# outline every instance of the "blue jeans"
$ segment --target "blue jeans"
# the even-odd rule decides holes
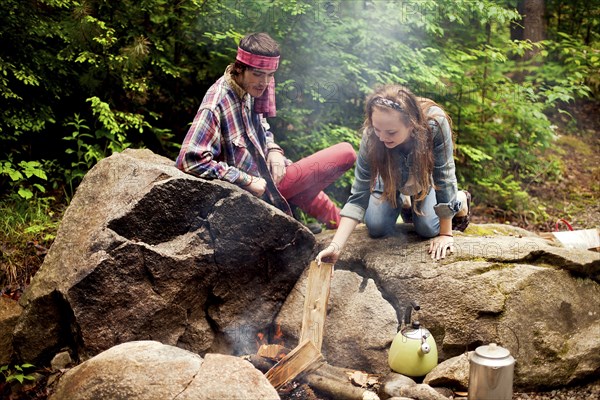
[[[376,238],[390,235],[394,233],[397,219],[398,219],[402,205],[402,196],[404,195],[399,194],[397,200],[398,208],[393,208],[389,202],[382,199],[382,193],[378,191],[373,191],[369,199],[369,203],[365,215],[365,222],[370,236]],[[416,232],[421,236],[425,238],[433,238],[439,234],[440,226],[439,218],[433,209],[437,202],[435,191],[431,187],[424,201],[420,205],[420,209],[423,215],[419,215],[412,211],[412,217]]]

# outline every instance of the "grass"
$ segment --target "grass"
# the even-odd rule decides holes
[[[590,156],[594,154],[589,144],[582,140],[582,139],[575,136],[560,136],[557,140],[557,145],[564,147],[563,154],[568,151],[572,151],[583,155]]]
[[[3,293],[15,297],[15,293],[20,293],[40,267],[47,250],[53,242],[62,214],[63,206],[55,204],[53,198],[46,197],[27,200],[15,198],[5,198],[0,201],[0,289]]]

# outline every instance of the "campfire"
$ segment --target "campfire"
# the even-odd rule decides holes
[[[256,335],[256,348],[259,349],[263,346],[279,345],[284,346],[283,335],[280,324],[276,324],[273,329],[269,329],[265,331],[258,332]]]
[[[320,267],[312,261],[308,275],[308,282],[303,314],[302,327],[299,343],[293,350],[285,347],[282,339],[283,335],[280,325],[276,325],[270,344],[268,335],[260,331],[256,336],[257,353],[243,357],[264,373],[269,382],[275,387],[283,398],[318,399],[312,390],[323,394],[326,398],[337,399],[375,400],[380,399],[374,391],[379,385],[379,376],[333,366],[326,363],[321,351],[323,339],[323,329],[325,321],[333,264],[323,263]]]

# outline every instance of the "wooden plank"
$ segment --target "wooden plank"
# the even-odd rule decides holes
[[[265,375],[271,384],[277,389],[294,379],[301,373],[311,371],[319,367],[324,361],[322,354],[315,346],[313,342],[309,340],[305,340],[295,348],[268,371]]]
[[[569,248],[591,249],[600,246],[600,236],[597,229],[587,229],[585,230],[564,231],[552,232],[552,234],[564,247]]]
[[[306,340],[312,341],[319,352],[321,351],[323,339],[324,328],[327,310],[327,304],[330,293],[330,287],[333,268],[333,264],[322,262],[320,266],[314,260],[310,265],[308,273],[307,286],[304,305],[300,343]]]

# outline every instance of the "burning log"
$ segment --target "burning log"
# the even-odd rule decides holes
[[[278,390],[301,374],[312,371],[318,368],[324,363],[324,359],[320,351],[322,346],[325,321],[330,290],[331,277],[333,269],[333,263],[322,263],[320,267],[314,260],[309,267],[307,288],[303,313],[302,327],[299,345],[286,355],[274,366],[267,371],[265,376],[274,387]],[[265,365],[264,359],[276,359],[282,355],[283,346],[261,344],[257,356],[250,356],[246,359],[254,364],[261,371]],[[259,337],[261,343],[264,337]],[[341,388],[336,391],[342,393]],[[352,397],[339,397],[343,399]],[[361,393],[366,392],[362,389]]]
[[[333,264],[329,263],[321,263],[320,267],[314,260],[309,267],[307,287],[303,313],[302,328],[299,342],[301,343],[305,340],[310,340],[314,343],[317,350],[321,351],[328,299],[330,294],[330,285],[332,276]]]
[[[265,375],[271,384],[277,389],[289,382],[304,372],[308,372],[317,368],[324,362],[323,356],[320,352],[310,340],[305,340],[282,359],[272,368]]]
[[[287,355],[291,350],[281,344],[262,344],[258,349],[256,354],[245,355],[242,358],[251,363],[256,368],[262,372],[265,373],[271,369],[275,364]]]

